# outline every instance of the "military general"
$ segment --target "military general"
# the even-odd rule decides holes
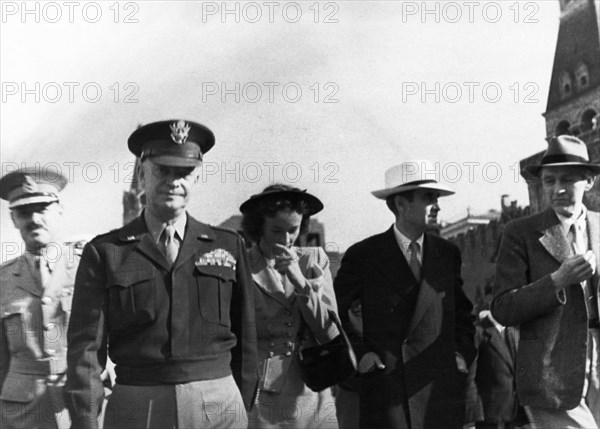
[[[138,128],[129,138],[128,147],[140,160],[138,176],[145,198],[145,208],[140,216],[124,227],[95,238],[84,249],[75,284],[72,321],[69,331],[68,371],[66,397],[76,428],[95,428],[103,396],[103,390],[100,376],[108,355],[115,364],[116,384],[109,399],[104,419],[104,428],[216,428],[247,427],[246,411],[254,401],[257,387],[256,338],[252,279],[242,238],[237,233],[203,224],[185,212],[193,189],[198,182],[203,155],[215,144],[214,134],[204,126],[190,121],[172,120],[152,123]]]
[[[0,411],[2,428],[64,428],[69,426],[69,418],[62,397],[66,368],[66,332],[69,320],[73,287],[79,256],[64,246],[58,239],[63,211],[59,196],[67,181],[65,177],[50,170],[23,168],[5,175],[0,181],[0,197],[8,201],[12,220],[24,240],[25,254],[0,266]]]

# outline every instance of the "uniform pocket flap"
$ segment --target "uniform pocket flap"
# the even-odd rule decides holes
[[[235,281],[236,275],[235,271],[232,268],[223,266],[215,265],[196,265],[196,268],[201,274],[219,278],[225,281]]]
[[[118,271],[110,273],[107,283],[107,287],[119,286],[122,287],[129,287],[141,282],[147,281],[153,278],[154,274],[153,270],[130,270],[128,271]]]
[[[43,385],[38,386],[38,381],[35,377],[19,374],[14,374],[8,373],[3,383],[0,398],[1,400],[25,403],[30,402],[34,400],[39,389],[43,389]]]

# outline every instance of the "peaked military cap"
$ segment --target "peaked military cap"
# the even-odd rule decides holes
[[[48,204],[59,201],[59,193],[66,185],[68,181],[66,177],[59,173],[48,169],[32,168],[22,168],[7,174],[0,179],[0,198],[9,201],[9,207],[10,209],[31,204]]]
[[[204,154],[210,150],[215,144],[215,137],[211,130],[205,126],[198,123],[184,120],[169,120],[150,123],[142,126],[132,133],[128,140],[128,147],[131,152],[142,160],[149,158],[155,163],[168,166],[193,167],[200,165]]]

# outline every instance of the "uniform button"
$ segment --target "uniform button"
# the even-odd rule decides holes
[[[52,298],[49,296],[44,296],[41,301],[42,301],[43,304],[48,305],[52,303]]]
[[[286,322],[285,321],[285,325],[289,327],[293,326],[292,325],[292,322],[290,321]]]
[[[268,354],[268,357],[271,358],[274,356],[274,352],[270,351]]]
[[[287,315],[291,315],[291,314],[290,310],[287,310],[286,308],[285,313]]]
[[[292,333],[291,332],[287,332],[286,335],[289,339],[290,338],[292,337]]]
[[[292,352],[290,351],[286,351],[285,355],[288,357],[292,355]]]
[[[287,347],[292,347],[293,345],[294,344],[290,341],[289,340],[286,344]]]
[[[271,348],[275,346],[275,345],[272,341],[269,345],[270,348],[271,346]]]

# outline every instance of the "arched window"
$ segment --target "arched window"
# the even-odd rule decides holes
[[[561,74],[559,81],[560,90],[561,98],[565,98],[571,95],[572,93],[573,88],[572,87],[572,83],[570,75],[566,71]]]
[[[598,121],[597,117],[598,115],[596,111],[592,109],[588,109],[582,114],[581,121],[581,128],[582,132],[585,132],[594,129],[594,125],[597,126],[597,120]],[[594,123],[594,119],[595,121],[596,123]]]
[[[580,63],[577,67],[575,71],[576,82],[578,87],[582,89],[587,87],[589,84],[589,75],[588,68],[584,63]]]
[[[555,129],[555,136],[565,135],[566,134],[570,134],[569,130],[570,128],[570,123],[565,120],[561,120],[557,125]]]

